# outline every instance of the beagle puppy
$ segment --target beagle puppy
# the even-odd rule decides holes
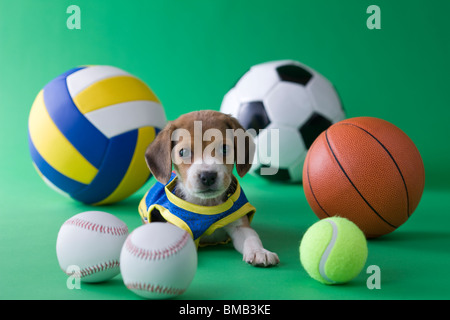
[[[225,243],[231,239],[236,250],[242,254],[244,261],[254,266],[269,267],[279,263],[278,254],[265,250],[258,235],[249,225],[256,210],[248,201],[237,179],[233,174],[234,165],[239,176],[243,177],[250,169],[255,147],[251,136],[246,132],[235,118],[213,110],[189,112],[168,123],[146,150],[146,160],[152,174],[159,181],[146,193],[139,206],[139,211],[144,224],[155,221],[170,222],[189,232],[198,246],[219,243]]]

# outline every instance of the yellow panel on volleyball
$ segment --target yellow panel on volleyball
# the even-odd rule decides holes
[[[84,184],[89,184],[94,178],[98,171],[94,166],[87,161],[59,130],[51,118],[46,108],[43,95],[43,90],[41,90],[35,100],[30,111],[29,122],[29,131],[32,142],[39,153],[49,165],[62,174],[71,179]]]
[[[156,134],[154,127],[143,127],[138,129],[138,137],[135,150],[130,164],[124,177],[119,185],[112,194],[105,199],[94,205],[101,205],[107,203],[112,203],[124,199],[136,191],[135,185],[142,186],[146,181],[150,173],[144,158],[142,155],[145,154],[146,149],[150,143],[154,140]]]
[[[144,82],[132,76],[118,76],[101,80],[93,84],[76,95],[73,100],[80,112],[84,114],[93,111],[112,105],[125,102],[143,100],[147,100],[161,103],[156,96],[148,87]]]

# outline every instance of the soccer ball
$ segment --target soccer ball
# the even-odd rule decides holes
[[[340,99],[332,83],[319,73],[307,66],[296,61],[283,60],[263,63],[254,66],[240,78],[234,87],[224,96],[221,106],[221,112],[235,116],[246,130],[253,129],[256,146],[256,150],[251,172],[271,180],[280,180],[298,182],[302,181],[302,167],[307,151],[319,134],[325,130],[332,124],[345,119],[345,114]]]

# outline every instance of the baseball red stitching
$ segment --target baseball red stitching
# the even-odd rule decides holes
[[[108,234],[116,236],[120,236],[128,234],[128,230],[127,226],[117,227],[113,227],[100,225],[95,223],[78,218],[72,218],[74,219],[70,219],[63,224],[66,225],[72,225],[92,231]]]
[[[186,231],[184,233],[180,240],[173,244],[163,249],[149,250],[143,249],[138,247],[133,244],[130,236],[125,243],[126,248],[131,254],[140,259],[145,260],[156,260],[165,259],[177,253],[180,249],[184,247],[190,236]]]
[[[106,261],[106,262],[91,266],[85,268],[80,270],[79,272],[70,273],[65,270],[63,270],[67,275],[71,276],[73,275],[78,276],[81,278],[103,271],[120,267],[120,264],[118,260],[112,260],[110,261]]]
[[[168,287],[160,285],[151,284],[145,283],[127,283],[126,287],[131,290],[140,290],[154,293],[163,294],[176,295],[180,295],[184,293],[186,289],[183,289]]]

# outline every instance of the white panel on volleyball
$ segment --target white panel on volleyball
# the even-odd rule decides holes
[[[110,138],[115,136],[141,127],[150,126],[154,126],[160,128],[160,129],[164,127],[167,121],[164,110],[158,102],[146,101],[132,101],[113,105],[96,110],[85,114],[85,117],[100,131],[107,137]]]
[[[69,75],[66,79],[68,90],[71,96],[74,97],[82,91],[98,81],[109,78],[124,75],[133,76],[121,69],[111,66],[97,65],[95,66],[90,66],[84,69],[75,72]]]

